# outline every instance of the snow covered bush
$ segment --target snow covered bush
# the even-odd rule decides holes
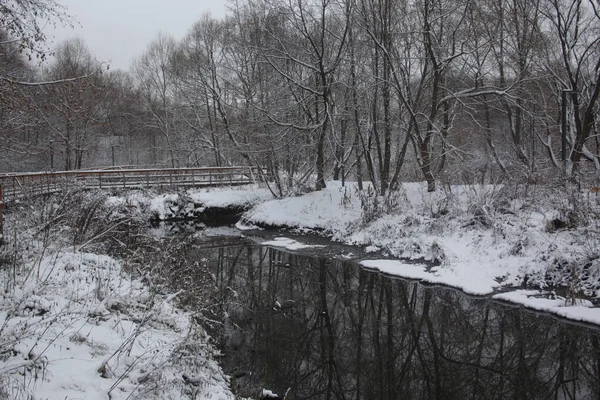
[[[363,224],[368,224],[383,216],[395,213],[405,201],[406,197],[403,189],[401,188],[397,190],[389,190],[386,195],[378,195],[371,184],[366,185],[366,189],[362,191],[358,191],[362,211],[361,215]]]

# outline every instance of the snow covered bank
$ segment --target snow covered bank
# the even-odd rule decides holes
[[[149,272],[133,277],[129,272],[134,258],[126,247],[128,233],[139,235],[131,216],[111,199],[113,206],[107,206],[101,193],[77,194],[74,199],[56,198],[28,209],[12,210],[6,215],[6,232],[11,232],[8,243],[0,248],[0,398],[20,399],[33,398],[56,399],[143,399],[192,398],[233,399],[228,381],[215,360],[215,351],[201,327],[194,322],[190,313],[179,310],[176,305],[179,294],[161,293],[148,285]],[[116,245],[112,252],[124,254],[123,259],[100,253]],[[101,239],[109,237],[114,244]]]
[[[118,196],[112,196],[107,199],[108,203],[115,206],[131,206],[139,209],[150,217],[158,220],[181,219],[188,219],[195,218],[210,210],[223,209],[245,210],[258,203],[273,199],[273,196],[269,190],[255,185],[246,185],[244,186],[213,188],[201,188],[189,189],[183,192],[173,193],[156,194],[146,191],[128,191]]]
[[[279,237],[271,241],[267,241],[262,243],[262,245],[266,246],[281,247],[291,251],[310,248],[325,247],[322,245],[311,245],[303,244],[295,240],[288,238],[283,237]]]
[[[243,216],[244,221],[261,225],[315,230],[323,230],[329,233],[345,232],[349,231],[349,226],[360,220],[361,216],[360,200],[356,194],[356,190],[351,187],[342,188],[337,182],[330,182],[327,188],[321,191],[311,192],[302,196],[286,198],[263,202],[255,206]]]
[[[325,190],[298,197],[270,201],[257,205],[243,216],[245,222],[262,226],[286,226],[303,230],[319,230],[342,242],[382,251],[391,257],[409,259],[423,258],[437,266],[431,267],[387,260],[364,260],[363,266],[390,274],[457,287],[471,294],[490,295],[502,288],[526,286],[544,290],[562,286],[566,294],[559,311],[556,302],[543,306],[543,295],[511,296],[511,301],[579,320],[600,323],[600,309],[592,308],[590,302],[575,307],[569,306],[573,299],[584,296],[600,298],[600,195],[585,191],[566,193],[564,188],[516,187],[497,185],[447,186],[435,193],[428,193],[423,183],[407,183],[398,191],[387,197],[377,197],[365,191],[359,192],[353,184],[342,187],[338,182],[330,182]]]

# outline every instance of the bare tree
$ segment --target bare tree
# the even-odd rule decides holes
[[[220,51],[220,23],[205,14],[199,21],[195,23],[180,45],[178,60],[176,67],[178,95],[186,111],[182,116],[185,126],[192,131],[196,153],[202,149],[212,153],[214,165],[219,166],[224,162],[224,156],[221,151],[221,139],[219,135],[220,119],[217,110],[217,102],[219,102],[217,84],[218,74],[216,70]],[[193,157],[195,162],[200,162],[204,157],[202,151]]]
[[[52,140],[63,144],[64,156],[64,169],[69,170],[82,168],[84,156],[89,150],[90,143],[90,136],[103,122],[103,102],[106,98],[102,76],[97,73],[101,65],[100,61],[95,60],[84,42],[80,39],[71,39],[59,45],[55,53],[55,61],[43,75],[48,81],[57,82],[50,85],[42,85],[38,87],[41,95],[35,102],[39,112],[50,131]]]
[[[31,82],[35,80],[32,68],[25,64],[25,58],[45,59],[47,52],[43,29],[47,24],[69,23],[70,19],[66,13],[65,8],[53,0],[15,0],[0,2],[0,130],[2,134],[2,159],[7,162],[0,166],[3,170],[34,169],[45,167],[41,156],[46,146],[40,145],[41,138],[36,127],[37,122],[32,109],[27,87],[14,82]]]
[[[46,36],[44,29],[47,24],[54,24],[58,23],[69,24],[71,19],[66,13],[66,8],[58,2],[54,0],[11,0],[0,2],[0,30],[7,33],[7,37],[0,38],[0,46],[9,43],[14,43],[21,49],[26,51],[30,58],[34,56],[41,59],[45,58],[47,54],[45,46]],[[7,77],[0,73],[0,77],[7,78]]]
[[[335,126],[334,115],[334,96],[333,89],[336,83],[336,72],[343,58],[348,30],[348,16],[342,5],[329,0],[310,1],[300,0],[294,3],[277,2],[269,3],[285,22],[286,34],[270,30],[269,26],[264,27],[272,38],[270,46],[262,50],[265,59],[273,69],[289,83],[293,98],[297,100],[297,105],[308,122],[271,120],[282,127],[291,127],[316,135],[314,142],[316,157],[316,190],[325,189],[325,148],[327,136]]]
[[[149,118],[147,118],[148,128],[159,133],[165,142],[169,165],[177,167],[175,132],[175,124],[173,96],[175,88],[175,74],[173,70],[173,63],[176,47],[175,39],[160,33],[157,38],[151,43],[140,59],[135,62],[133,69],[143,96],[142,96]],[[158,138],[154,134],[152,147],[154,164],[158,161],[157,151],[160,145]]]
[[[593,161],[597,171],[600,171],[599,155],[591,152],[588,147],[589,140],[596,129],[596,123],[600,93],[600,5],[593,0],[586,1],[580,0],[561,1],[557,0],[549,0],[544,5],[544,12],[552,25],[552,31],[559,42],[559,47],[556,52],[548,54],[548,65],[556,80],[558,92],[566,91],[573,107],[572,117],[574,121],[568,136],[571,147],[569,159],[570,163],[569,173],[578,173],[580,162],[584,159]],[[560,57],[552,57],[556,53]],[[565,103],[562,107],[568,107]]]
[[[109,136],[105,148],[100,150],[98,155],[105,164],[109,156],[112,162],[118,165],[125,163],[132,165],[145,165],[150,164],[150,136],[144,127],[146,115],[143,106],[139,101],[141,94],[135,83],[134,77],[130,73],[119,70],[114,70],[104,75],[104,82],[106,93],[106,100],[104,104],[104,116],[106,131]]]

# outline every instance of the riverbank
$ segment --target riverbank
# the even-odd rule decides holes
[[[379,259],[361,261],[362,266],[388,274],[456,287],[470,294],[488,296],[556,314],[571,319],[600,324],[600,310],[592,304],[600,297],[600,195],[583,190],[566,193],[564,188],[492,185],[446,186],[440,192],[428,193],[423,183],[405,183],[400,190],[385,198],[358,191],[355,184],[350,183],[343,187],[337,182],[330,182],[325,190],[304,195],[261,203],[243,215],[244,224],[265,227],[287,227],[301,232],[316,231],[337,241],[380,252],[397,260]],[[428,264],[416,265],[401,259],[426,259]]]
[[[54,399],[144,399],[193,398],[236,399],[229,388],[229,378],[223,373],[216,360],[219,355],[195,314],[185,310],[185,291],[169,291],[171,281],[181,277],[173,276],[169,263],[183,265],[175,259],[180,241],[169,241],[152,235],[148,222],[152,210],[156,211],[162,194],[128,192],[122,196],[108,196],[103,192],[74,192],[25,205],[12,205],[5,215],[6,244],[0,247],[0,398],[15,399],[35,398]],[[223,191],[197,193],[197,200],[222,202]],[[189,267],[202,275],[202,264]],[[194,293],[195,298],[202,299],[203,293]]]
[[[264,188],[253,186],[230,189],[208,189],[166,194],[130,190],[113,196],[101,191],[68,193],[25,205],[13,205],[7,210],[5,232],[8,243],[0,248],[0,335],[0,398],[160,398],[204,398],[233,399],[228,379],[214,359],[219,355],[194,314],[184,308],[191,301],[203,302],[202,293],[185,293],[185,278],[195,274],[207,277],[203,260],[193,260],[186,266],[176,257],[187,244],[181,237],[171,241],[148,228],[148,219],[166,220],[195,217],[205,210],[248,209],[239,228],[282,227],[299,232],[313,232],[385,257],[361,258],[363,266],[388,274],[457,287],[468,293],[489,296],[582,321],[600,324],[600,309],[592,307],[600,286],[598,258],[598,196],[594,193],[572,193],[567,198],[542,187],[513,188],[498,186],[454,186],[437,193],[427,193],[422,184],[408,184],[386,199],[333,182],[323,191],[277,200]],[[304,244],[273,237],[262,244],[296,250]],[[401,260],[422,258],[428,262],[414,264]],[[208,278],[206,288],[214,286]]]

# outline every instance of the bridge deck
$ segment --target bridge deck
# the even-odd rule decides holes
[[[169,168],[165,169],[145,168],[139,168],[65,171],[59,172],[41,172],[0,175],[0,201],[10,201],[26,197],[52,193],[78,187],[86,189],[135,188],[150,188],[220,186],[228,186],[254,183],[260,180],[262,173],[257,167],[234,167]]]

